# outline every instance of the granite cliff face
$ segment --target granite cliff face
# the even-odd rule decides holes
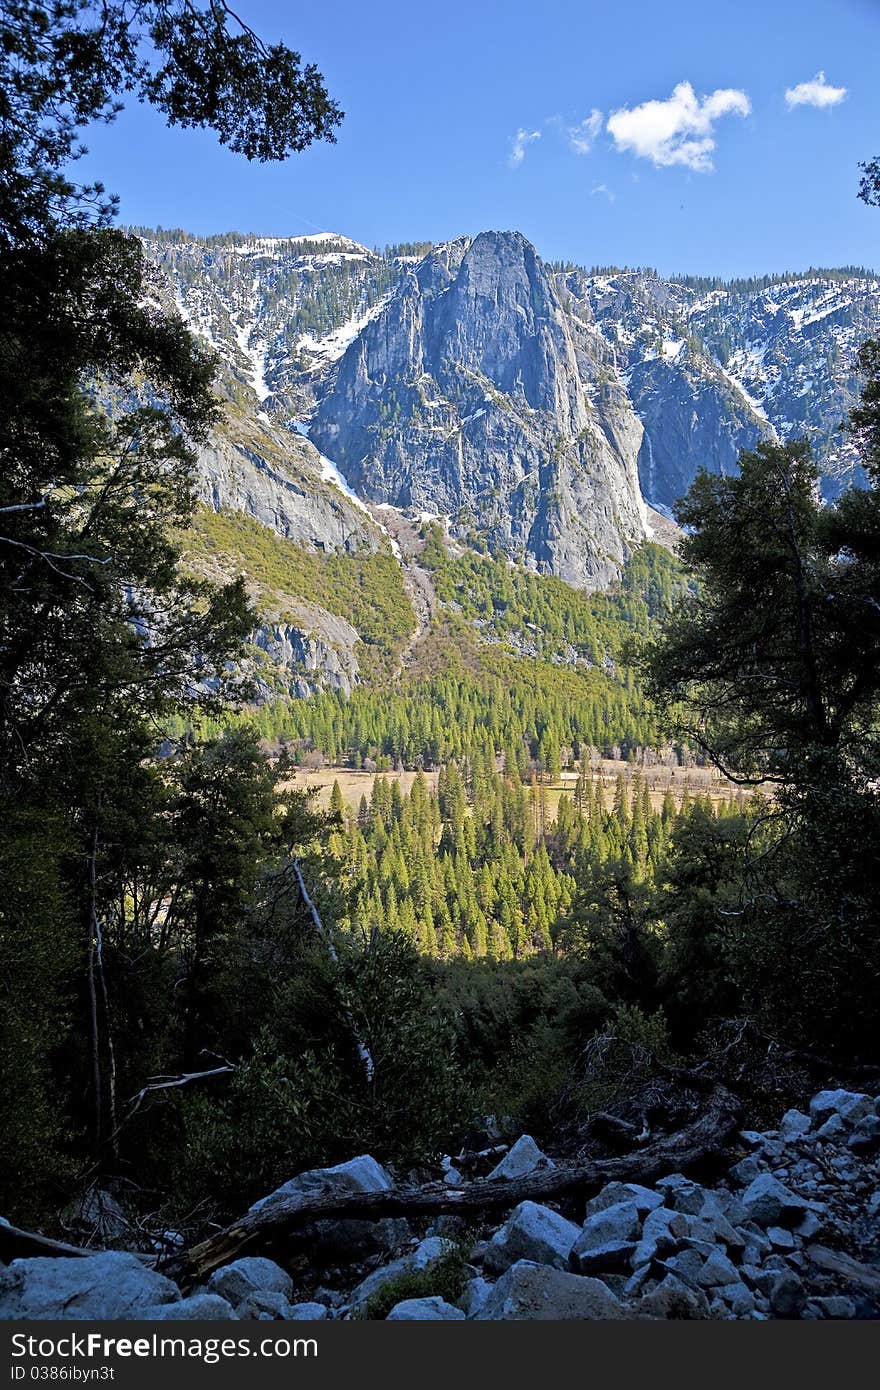
[[[143,232],[144,245],[157,270],[155,290],[220,357],[219,386],[228,403],[224,424],[201,457],[201,499],[216,511],[245,513],[270,531],[311,552],[349,555],[395,549],[389,534],[427,514],[443,518],[454,540],[509,555],[511,560],[587,589],[608,586],[630,550],[648,534],[666,535],[657,511],[669,517],[701,466],[718,473],[735,472],[739,453],[763,439],[807,435],[815,447],[829,498],[859,475],[853,450],[839,426],[858,397],[857,348],[880,328],[880,283],[871,272],[850,268],[726,283],[702,279],[663,280],[651,271],[548,266],[518,232],[489,232],[437,246],[409,245],[374,251],[338,234],[283,239],[230,235],[199,239],[182,232]],[[283,635],[267,620],[256,645],[291,689],[347,688],[357,680],[357,664],[312,644],[314,629],[285,613]]]
[[[558,279],[571,311],[598,329],[609,344],[631,402],[645,430],[639,457],[639,474],[646,501],[668,511],[687,490],[699,466],[720,474],[735,471],[740,450],[752,448],[762,437],[784,440],[804,434],[810,439],[824,475],[823,490],[829,498],[859,476],[854,450],[839,427],[856,401],[861,386],[855,369],[857,349],[880,325],[880,283],[871,273],[851,268],[728,283],[690,279],[663,281],[649,271],[563,272]]]
[[[630,548],[646,536],[646,519],[635,468],[642,431],[622,389],[612,378],[601,384],[594,353],[599,336],[565,314],[549,270],[521,234],[489,232],[436,249],[403,276],[396,292],[345,351],[319,404],[309,435],[318,448],[336,461],[361,496],[400,508],[443,515],[458,539],[478,538],[531,568],[557,575],[578,587],[600,588],[615,578]]]

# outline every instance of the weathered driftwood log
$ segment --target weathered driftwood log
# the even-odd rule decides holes
[[[598,1189],[612,1180],[651,1182],[664,1174],[689,1168],[719,1154],[742,1118],[742,1103],[725,1088],[717,1084],[709,1090],[698,1117],[687,1126],[629,1154],[557,1166],[512,1181],[480,1179],[455,1189],[438,1182],[416,1187],[400,1186],[381,1193],[355,1193],[320,1195],[290,1195],[245,1216],[176,1259],[170,1272],[185,1281],[199,1281],[222,1265],[247,1253],[283,1248],[303,1241],[303,1227],[316,1220],[339,1219],[374,1220],[389,1216],[428,1217],[443,1214],[464,1215],[514,1206],[525,1199],[540,1201]]]

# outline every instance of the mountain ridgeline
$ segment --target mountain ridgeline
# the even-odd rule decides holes
[[[184,232],[139,231],[156,270],[155,290],[219,356],[224,420],[199,462],[203,510],[189,546],[191,563],[204,574],[243,572],[266,620],[253,645],[253,666],[265,698],[342,690],[403,670],[422,638],[462,603],[438,603],[431,574],[419,559],[431,525],[438,524],[451,551],[504,556],[518,569],[590,592],[616,587],[635,553],[650,540],[668,541],[674,508],[699,470],[734,474],[739,453],[763,440],[804,435],[814,444],[829,499],[859,475],[854,450],[841,424],[858,398],[857,349],[880,321],[880,281],[868,270],[848,268],[733,282],[661,278],[649,270],[589,269],[545,263],[519,232],[489,232],[435,246],[405,244],[377,251],[335,234],[285,239],[238,235],[197,238]]]

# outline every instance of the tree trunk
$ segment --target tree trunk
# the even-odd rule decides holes
[[[443,1214],[468,1215],[488,1210],[510,1208],[526,1199],[540,1201],[596,1190],[612,1180],[650,1182],[667,1173],[684,1170],[718,1155],[742,1119],[743,1104],[723,1086],[713,1085],[698,1118],[685,1128],[629,1154],[543,1169],[515,1181],[481,1179],[454,1189],[437,1182],[418,1187],[398,1187],[386,1192],[318,1195],[293,1194],[245,1216],[175,1261],[174,1271],[182,1280],[194,1283],[207,1277],[212,1271],[242,1255],[280,1249],[309,1238],[302,1228],[313,1220],[340,1219],[376,1220],[388,1216],[427,1217]]]

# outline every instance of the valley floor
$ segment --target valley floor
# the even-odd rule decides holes
[[[653,808],[659,810],[667,793],[671,793],[677,806],[694,797],[709,797],[715,803],[725,802],[742,790],[710,767],[690,767],[644,766],[622,760],[602,759],[593,768],[593,781],[601,780],[607,803],[611,802],[618,777],[622,776],[629,783],[639,776],[647,785]],[[317,803],[323,810],[329,806],[333,785],[338,782],[343,799],[352,811],[356,812],[362,795],[370,800],[374,779],[378,776],[399,783],[403,795],[410,791],[418,773],[412,770],[376,772],[329,765],[317,769],[298,768],[287,785],[299,789],[317,789]],[[548,815],[555,816],[562,795],[573,795],[578,779],[577,771],[563,771],[560,778],[544,784]],[[429,791],[437,791],[438,770],[423,773]]]

